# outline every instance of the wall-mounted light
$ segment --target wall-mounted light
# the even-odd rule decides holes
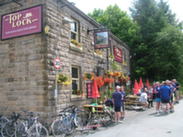
[[[75,22],[71,19],[67,17],[64,17],[63,20],[63,24],[66,24],[73,23]]]
[[[44,29],[45,34],[48,34],[50,30],[50,28],[47,24]]]

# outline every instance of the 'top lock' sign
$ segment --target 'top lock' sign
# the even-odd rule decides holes
[[[19,36],[22,36],[30,34],[37,33],[42,31],[42,6],[40,5],[38,6],[32,7],[30,8],[15,12],[3,15],[1,19],[1,40],[11,38]]]

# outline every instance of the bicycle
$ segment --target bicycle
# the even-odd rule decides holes
[[[73,133],[76,128],[81,129],[83,128],[83,124],[81,119],[78,115],[79,110],[76,106],[72,105],[74,106],[70,106],[66,108],[62,111],[60,113],[58,116],[59,116],[52,124],[51,126],[52,132],[54,136],[61,135],[69,135]]]
[[[98,127],[103,126],[105,127],[113,123],[114,119],[114,112],[112,108],[111,110],[111,108],[104,105],[103,105],[102,109],[104,110],[100,111],[96,110],[96,112],[92,110],[93,111],[90,110],[87,115],[87,122],[86,126],[93,129],[94,130]]]
[[[9,119],[2,115],[0,115],[0,132],[6,124],[7,123],[9,122]],[[0,133],[0,137],[2,137],[1,131]]]
[[[1,133],[2,137],[26,137],[27,135],[25,125],[21,120],[20,122],[20,114],[13,112],[11,116],[11,118],[4,126],[1,130]]]
[[[49,136],[48,129],[47,131],[46,127],[43,126],[38,120],[39,117],[37,116],[33,117],[32,116],[33,123],[31,127],[29,128],[27,132],[28,136],[29,137],[48,137]]]

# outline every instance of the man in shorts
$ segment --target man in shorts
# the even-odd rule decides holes
[[[121,111],[122,103],[121,99],[122,101],[122,96],[120,92],[120,86],[116,86],[116,90],[115,91],[112,95],[113,104],[114,104],[115,118],[115,122],[119,122],[121,117]]]
[[[179,92],[180,84],[176,81],[178,80],[174,79],[172,81],[175,88],[174,94],[175,98],[175,103],[177,103],[178,105],[179,101]]]
[[[126,98],[125,87],[123,86],[121,86],[121,88],[120,92],[121,90],[122,100],[121,99],[122,103],[121,114],[121,119],[123,120],[125,116],[125,96]]]
[[[170,87],[168,86],[169,84],[169,80],[166,80],[165,84],[160,88],[160,94],[161,102],[166,106],[164,112],[168,112],[169,108],[170,101],[171,97],[171,92],[172,94]]]

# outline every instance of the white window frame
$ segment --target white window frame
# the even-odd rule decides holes
[[[79,42],[79,22],[77,20],[73,19],[72,18],[72,22],[70,24],[70,40],[72,40],[72,34],[73,32],[76,36],[76,39],[73,39]],[[74,31],[72,28],[72,24],[73,26],[75,22],[76,26],[76,30]],[[74,27],[74,29],[75,29],[75,28]]]
[[[73,79],[74,80],[78,81],[75,83],[79,84],[77,86],[77,90],[81,90],[79,91],[83,90],[81,88],[81,74],[80,76],[81,72],[81,67],[79,66],[71,66],[71,78],[73,83]],[[77,74],[78,72],[77,76],[78,74],[78,78],[73,78],[72,74],[72,70],[73,68],[77,69]],[[73,86],[72,89],[72,97],[77,97],[82,95],[73,94]]]

